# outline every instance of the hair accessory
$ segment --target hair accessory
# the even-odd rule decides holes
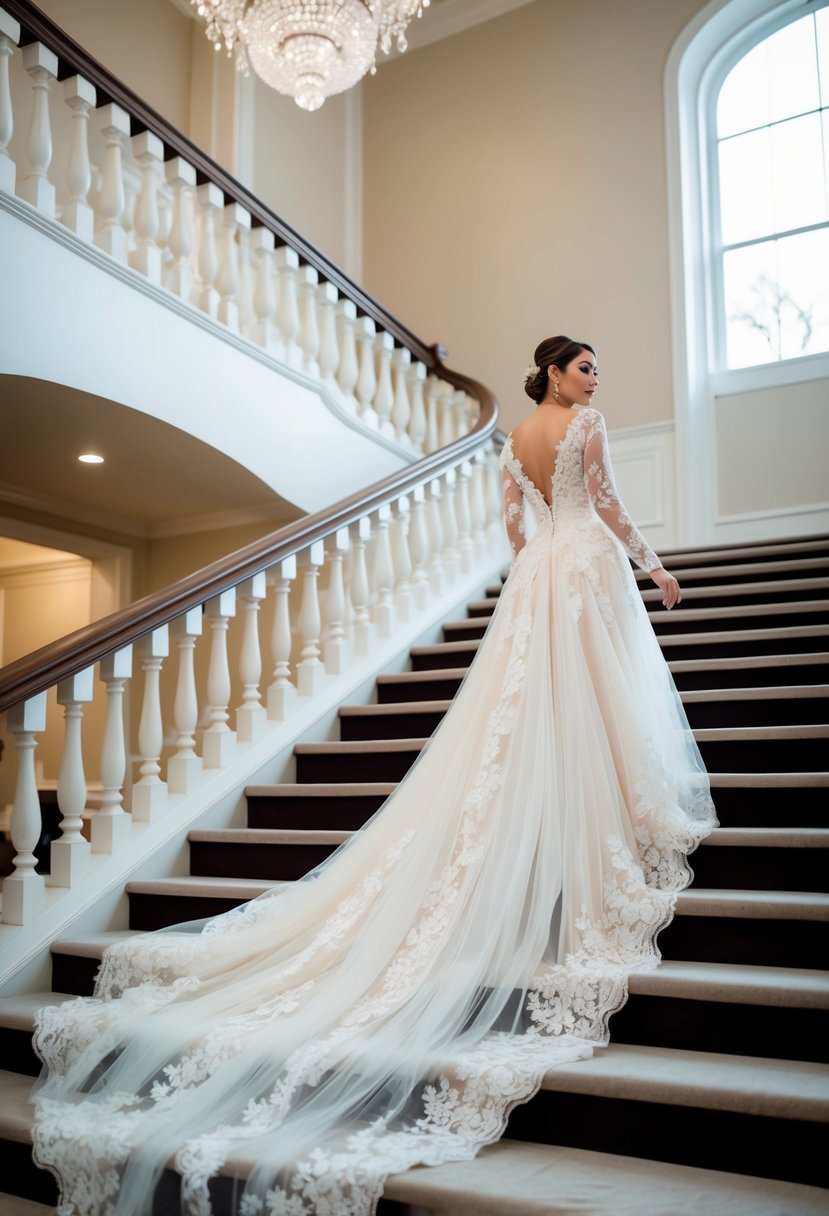
[[[527,367],[525,373],[525,378],[536,377],[540,372],[540,368],[536,365],[532,364]]]

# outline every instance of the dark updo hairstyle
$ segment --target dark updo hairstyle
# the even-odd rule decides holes
[[[534,354],[534,361],[537,369],[530,372],[525,379],[524,388],[528,396],[538,404],[544,399],[548,386],[548,368],[553,365],[561,371],[586,348],[596,357],[596,350],[588,342],[577,342],[566,336],[560,335],[543,340],[537,347]]]

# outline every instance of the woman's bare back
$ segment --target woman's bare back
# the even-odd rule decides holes
[[[544,404],[512,431],[512,449],[525,474],[542,495],[549,506],[551,505],[552,479],[555,470],[558,446],[565,437],[570,424],[577,409],[550,404]]]

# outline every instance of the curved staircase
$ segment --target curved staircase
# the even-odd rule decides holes
[[[379,1212],[531,1216],[574,1212],[605,1213],[818,1213],[829,1209],[826,1133],[829,1116],[827,925],[829,918],[829,765],[829,538],[818,538],[665,554],[683,586],[683,603],[668,616],[645,574],[636,575],[710,774],[720,825],[693,856],[694,882],[679,898],[676,918],[660,937],[663,960],[656,972],[632,977],[629,1001],[611,1022],[612,1045],[589,1060],[551,1071],[535,1099],[513,1111],[506,1137],[472,1162],[410,1172],[390,1178]],[[405,773],[450,704],[489,620],[501,586],[492,586],[484,600],[468,604],[468,619],[444,623],[442,643],[411,649],[411,671],[377,677],[375,703],[340,708],[340,740],[296,744],[293,783],[247,787],[247,827],[189,832],[190,876],[129,882],[130,930],[144,930],[225,911],[271,885],[296,879],[318,863],[375,811]],[[4,1096],[1,1121],[4,1188],[31,1201],[54,1204],[54,1181],[30,1163],[27,1093],[38,1068],[29,1039],[36,1006],[90,992],[102,949],[117,934],[103,933],[53,943],[51,992],[0,1000],[0,1063]],[[157,1213],[177,1211],[174,1176],[168,1174],[158,1196]],[[222,1212],[222,1179],[216,1184],[216,1212]]]

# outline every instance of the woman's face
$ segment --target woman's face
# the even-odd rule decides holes
[[[562,373],[555,366],[549,369],[553,387],[559,387],[559,401],[565,404],[590,404],[598,382],[598,375],[596,358],[590,350],[583,349],[580,355],[567,364]]]

